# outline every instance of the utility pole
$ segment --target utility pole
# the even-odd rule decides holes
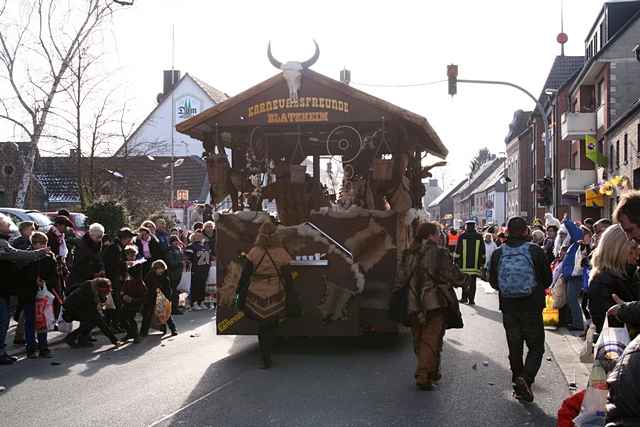
[[[170,176],[170,206],[172,210],[174,207],[174,195],[175,191],[174,176],[174,164],[175,160],[174,143],[175,121],[175,101],[174,97],[175,75],[174,68],[175,70],[175,28],[172,24],[171,41],[172,46],[171,49],[171,140],[171,153]]]

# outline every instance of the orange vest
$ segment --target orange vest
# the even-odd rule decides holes
[[[450,231],[448,234],[448,246],[457,246],[458,238],[459,238],[459,234],[453,235]]]

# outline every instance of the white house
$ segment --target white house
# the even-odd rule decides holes
[[[163,92],[157,95],[158,104],[142,122],[117,152],[115,156],[172,156],[172,133],[173,135],[173,155],[177,157],[194,155],[201,157],[203,150],[202,143],[186,135],[179,133],[175,130],[175,125],[227,99],[227,95],[204,82],[187,73],[180,78],[180,72],[176,70],[167,70],[163,72],[164,79]],[[171,119],[172,111],[175,115],[175,120]]]

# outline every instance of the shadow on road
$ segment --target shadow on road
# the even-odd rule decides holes
[[[518,425],[555,426],[555,418],[535,403],[524,406],[511,398],[511,373],[499,363],[482,353],[468,350],[457,340],[446,341],[442,359],[443,380],[435,392],[420,392],[415,387],[413,377],[415,359],[410,336],[405,333],[396,337],[292,338],[281,341],[274,356],[274,367],[268,371],[260,370],[257,345],[211,365],[180,409],[152,425],[172,426],[193,425],[352,425],[356,424],[371,425]],[[481,366],[472,370],[472,364],[479,361]],[[481,361],[488,361],[486,368]]]

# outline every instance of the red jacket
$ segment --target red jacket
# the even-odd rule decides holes
[[[574,427],[573,419],[579,415],[586,390],[582,390],[565,399],[562,403],[558,411],[557,426],[560,427]]]

